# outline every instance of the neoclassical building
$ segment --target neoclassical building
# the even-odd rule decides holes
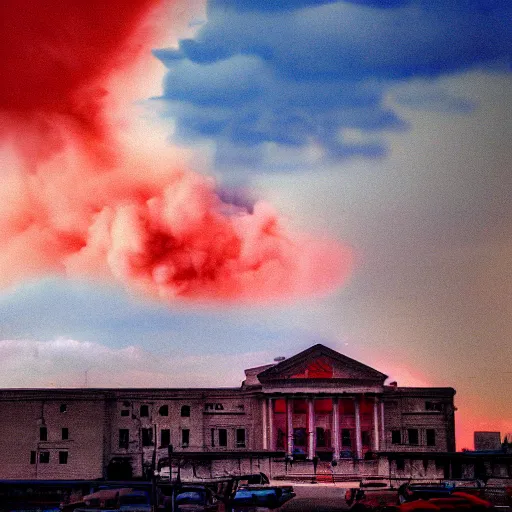
[[[120,463],[130,465],[134,477],[145,475],[151,466],[167,456],[171,445],[174,458],[195,460],[204,469],[204,461],[210,461],[209,474],[221,468],[222,472],[263,470],[275,474],[287,461],[339,460],[338,470],[362,471],[364,461],[379,453],[402,453],[439,454],[455,452],[454,388],[416,388],[385,384],[386,375],[325,346],[318,344],[290,358],[264,366],[245,370],[245,379],[239,388],[138,389],[0,389],[0,479],[90,479],[108,477],[110,469]]]

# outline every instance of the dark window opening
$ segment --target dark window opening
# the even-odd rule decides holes
[[[168,405],[162,405],[159,409],[159,415],[162,416],[168,416]]]
[[[68,440],[69,438],[69,432],[68,428],[62,428],[62,440]]]
[[[462,477],[462,464],[459,462],[452,462],[452,473],[451,478],[454,479],[461,479]]]
[[[222,447],[227,447],[227,429],[219,429],[219,446]]]
[[[398,471],[403,471],[405,468],[405,460],[402,458],[398,458],[396,461],[396,467]]]
[[[212,428],[211,431],[211,446],[214,447],[215,447],[215,429]]]
[[[36,451],[31,451],[30,454],[30,464],[36,464],[36,455],[37,455]]]
[[[45,427],[40,427],[40,441],[47,441],[48,439],[48,435],[47,428]]]
[[[278,428],[277,432],[276,443],[276,447],[279,451],[279,449],[284,449],[285,437],[285,433],[282,428]]]
[[[149,406],[147,405],[141,405],[140,410],[140,417],[149,417]]]
[[[435,446],[436,444],[436,433],[435,429],[427,429],[426,432],[426,440],[427,446]]]
[[[119,432],[119,448],[123,448],[127,449],[129,445],[129,430],[127,429],[120,429]]]
[[[342,429],[342,447],[347,448],[352,448],[351,432],[349,429]]]
[[[66,451],[59,451],[59,464],[67,464],[68,460],[68,452]]]
[[[61,404],[60,407],[60,412],[63,413],[67,412],[67,404]]]
[[[120,411],[122,412],[120,413],[122,417],[128,417],[130,415],[130,411],[128,409],[124,409]]]
[[[392,444],[400,444],[402,443],[401,432],[400,430],[392,430],[391,433],[391,438]]]
[[[442,412],[443,410],[443,405],[441,402],[427,401],[425,403],[425,410],[427,411],[431,411]]]
[[[181,408],[181,417],[190,417],[190,406],[187,405],[183,405]]]
[[[190,430],[188,429],[183,429],[182,432],[182,447],[188,447],[190,440]]]
[[[330,447],[331,445],[331,434],[330,430],[322,428],[323,427],[317,427],[316,430],[316,436],[317,444],[316,442],[317,447]]]
[[[170,444],[170,429],[162,429],[161,432],[161,444],[160,442],[161,447],[168,447]]]
[[[142,437],[142,445],[145,447],[154,445],[153,444],[153,428],[143,428],[141,429]]]
[[[238,428],[240,429],[236,429],[236,447],[239,448],[245,448],[246,444],[246,432],[244,428]]]
[[[371,435],[370,431],[362,431],[361,433],[362,445],[365,447],[369,447],[371,443]]]
[[[419,441],[418,429],[408,429],[408,438],[409,444],[416,445],[420,442]]]
[[[48,451],[43,451],[39,453],[39,462],[44,464],[49,463],[50,459],[50,452]]]
[[[305,428],[294,428],[294,438],[293,443],[295,447],[306,447],[307,441],[307,433]]]

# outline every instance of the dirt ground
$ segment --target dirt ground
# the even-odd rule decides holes
[[[281,511],[292,512],[330,512],[347,511],[348,509],[344,499],[346,487],[339,486],[315,484],[309,485],[300,485],[294,484],[294,490],[297,496],[279,509]]]

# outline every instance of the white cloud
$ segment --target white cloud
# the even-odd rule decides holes
[[[0,340],[0,358],[2,362],[2,371],[0,375],[0,387],[7,388],[48,387],[83,387],[86,383],[90,387],[184,387],[239,386],[244,377],[243,370],[249,367],[267,363],[272,357],[265,352],[225,355],[209,355],[181,356],[178,351],[169,353],[165,356],[154,354],[135,346],[130,346],[123,348],[111,348],[101,344],[62,338],[49,341],[17,340]]]

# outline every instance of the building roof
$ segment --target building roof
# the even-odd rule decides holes
[[[339,376],[344,379],[349,378],[376,381],[382,385],[387,378],[387,375],[331,349],[321,344],[317,344],[277,364],[273,365],[269,368],[258,374],[258,379],[262,382],[277,379],[286,379],[291,378],[296,374],[303,372],[310,363],[316,360],[323,359],[328,361],[333,367],[337,367],[344,374]]]

